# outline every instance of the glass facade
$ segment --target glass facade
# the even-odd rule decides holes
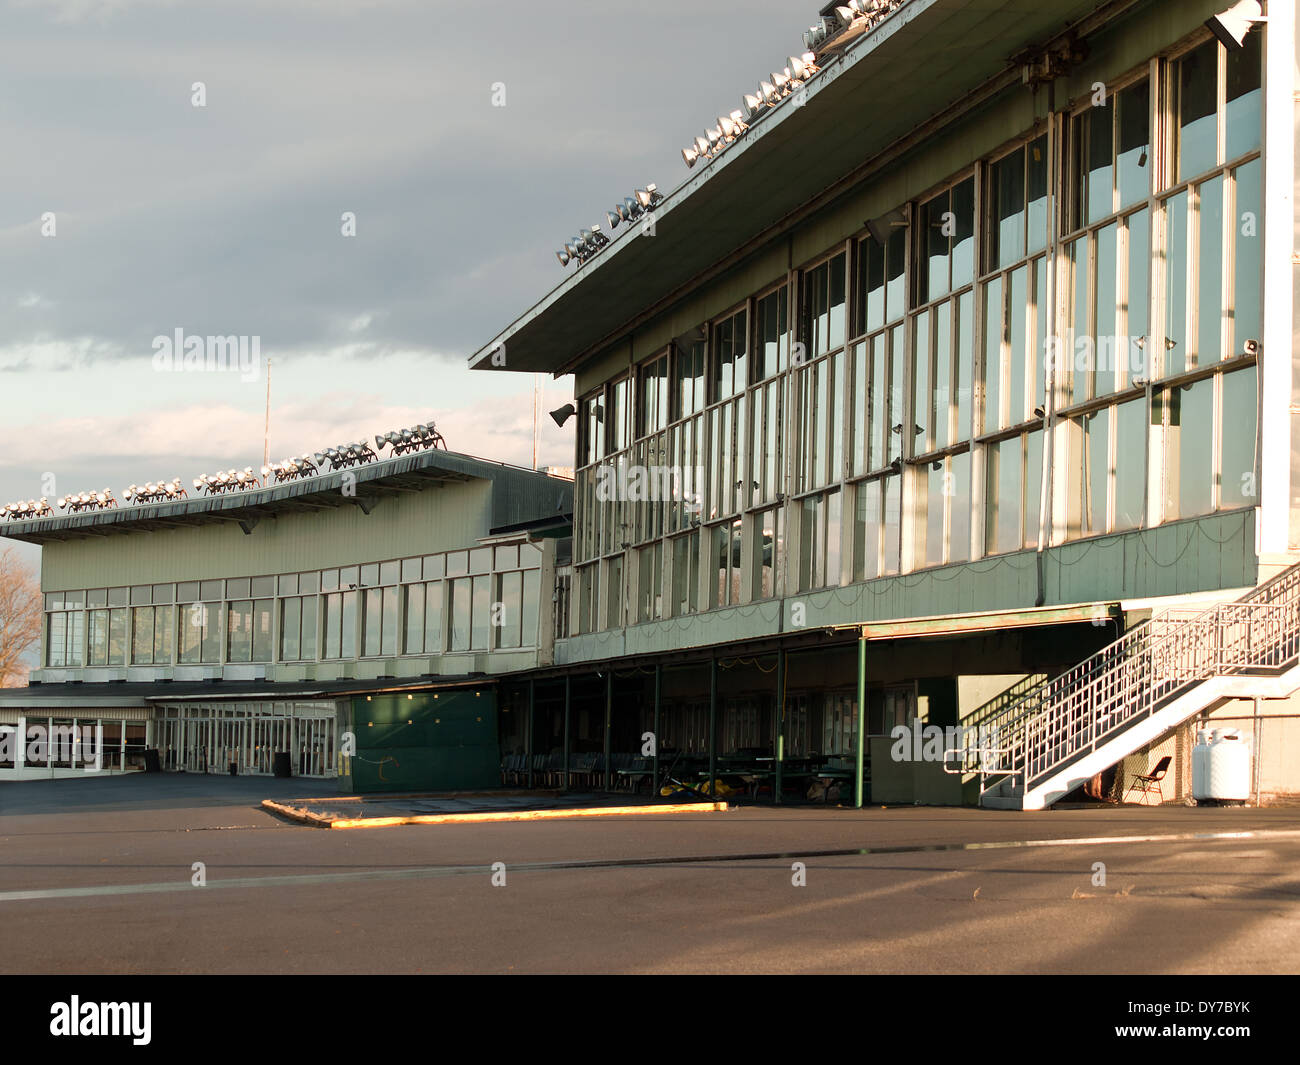
[[[46,593],[44,666],[56,667],[287,663],[532,648],[537,645],[541,598],[541,545],[523,543],[371,563],[334,569],[265,576]]]
[[[1067,111],[1058,113],[868,227],[676,340],[622,377],[583,396],[575,501],[575,634],[1036,548],[1045,530],[1048,545],[1255,505],[1257,382],[1255,355],[1261,327],[1261,33],[1231,55],[1214,40],[1143,64]],[[637,472],[658,491],[636,491]]]

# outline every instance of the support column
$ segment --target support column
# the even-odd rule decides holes
[[[606,689],[604,731],[604,788],[607,792],[611,790],[612,772],[611,764],[612,754],[612,691],[613,671],[611,667],[606,674]]]
[[[783,646],[777,649],[776,682],[776,722],[777,726],[774,765],[774,803],[778,805],[782,803],[783,779],[783,767],[785,748],[785,683],[786,653]]]
[[[858,695],[857,718],[856,751],[855,808],[862,809],[864,801],[864,761],[866,717],[866,654],[867,642],[860,634],[858,644]]]
[[[710,655],[710,685],[709,708],[708,743],[709,751],[709,787],[711,796],[716,797],[715,793],[717,742],[717,663],[716,656]]]
[[[535,681],[530,679],[528,683],[528,707],[526,729],[527,788],[532,789],[534,785],[534,720],[535,698]]]
[[[571,787],[571,775],[570,771],[571,759],[571,677],[566,674],[564,680],[564,737],[563,741],[564,749],[564,758],[563,773],[564,787],[567,792]]]
[[[661,691],[662,665],[656,663],[654,677],[654,692],[652,728],[654,741],[652,759],[652,777],[651,792],[653,796],[659,788],[660,774],[660,758],[659,754],[661,723]]]
[[[1260,365],[1259,510],[1256,536],[1262,569],[1270,555],[1275,565],[1288,549],[1291,500],[1291,443],[1290,406],[1293,389],[1292,353],[1297,330],[1293,314],[1293,286],[1297,268],[1292,257],[1295,249],[1294,209],[1296,101],[1293,94],[1296,57],[1294,4],[1269,3],[1269,22],[1251,28],[1250,33],[1265,33],[1263,66],[1265,121],[1263,156],[1263,223],[1259,230],[1263,238],[1263,309]]]

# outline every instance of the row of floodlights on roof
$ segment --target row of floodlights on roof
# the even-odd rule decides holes
[[[110,489],[106,488],[101,492],[83,492],[59,498],[57,502],[58,509],[73,512],[116,508],[118,504]],[[38,500],[21,501],[8,504],[0,510],[7,520],[25,520],[53,516],[53,509],[45,497]]]
[[[815,54],[811,51],[799,56],[789,56],[788,65],[781,71],[770,74],[768,80],[760,82],[757,93],[744,95],[743,107],[718,118],[716,126],[708,129],[691,144],[681,150],[683,159],[689,168],[701,160],[715,157],[738,139],[761,113],[777,106],[780,102],[803,86],[804,82],[818,71]]]
[[[808,49],[819,54],[825,47],[844,43],[839,39],[852,36],[871,28],[900,6],[905,0],[848,0],[844,5],[835,7],[832,15],[825,16],[804,33],[803,38]],[[849,35],[848,30],[855,30]]]
[[[680,151],[686,166],[692,167],[701,160],[714,158],[742,136],[765,111],[776,107],[787,97],[796,92],[821,69],[821,60],[827,53],[836,51],[852,40],[871,29],[901,5],[906,0],[849,0],[808,29],[803,35],[805,50],[801,55],[788,57],[786,67],[759,84],[757,92],[744,94],[742,107],[718,118],[717,124]]]
[[[631,222],[641,218],[664,199],[654,183],[650,183],[643,189],[636,189],[632,196],[627,197],[606,214],[607,222],[611,231],[624,222]],[[584,229],[555,253],[561,266],[567,266],[570,262],[585,263],[610,243],[598,224],[593,224],[590,230]]]
[[[193,480],[195,491],[211,496],[259,488],[263,484],[282,483],[317,474],[327,461],[335,471],[377,461],[379,451],[388,446],[393,457],[438,447],[446,449],[446,442],[432,422],[376,435],[374,449],[365,443],[351,443],[325,449],[318,453],[293,457],[263,466],[260,480],[251,467],[201,475]],[[149,482],[142,486],[130,485],[123,493],[125,499],[139,505],[189,498],[180,478],[169,481]],[[58,499],[57,508],[73,512],[116,508],[119,504],[107,487],[102,493],[82,492]],[[0,509],[6,520],[26,520],[51,517],[54,512],[47,499],[13,502]]]

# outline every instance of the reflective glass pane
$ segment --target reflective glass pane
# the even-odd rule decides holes
[[[1097,230],[1094,285],[1095,299],[1095,362],[1094,395],[1104,395],[1115,390],[1118,366],[1126,357],[1127,343],[1121,339],[1117,320],[1118,308],[1116,277],[1118,267],[1117,254],[1117,225],[1113,223]]]
[[[974,278],[974,239],[975,223],[974,178],[969,178],[953,188],[951,208],[953,216],[952,250],[951,254],[952,288],[957,289],[972,282]]]
[[[1047,137],[1042,135],[1028,146],[1027,163],[1027,250],[1031,253],[1045,248],[1047,240],[1048,219],[1047,208],[1047,180],[1048,170]]]
[[[1224,179],[1220,176],[1202,184],[1199,188],[1199,245],[1197,258],[1199,281],[1199,288],[1196,308],[1198,325],[1197,363],[1202,365],[1222,358],[1222,312],[1224,304],[1223,203]]]
[[[1188,364],[1187,307],[1188,272],[1187,195],[1185,190],[1170,198],[1166,205],[1166,296],[1164,372],[1167,376],[1186,370]]]
[[[1041,519],[1042,459],[1042,431],[1028,433],[1025,439],[1025,499],[1024,546],[1028,548],[1037,547]]]
[[[1217,157],[1217,129],[1216,106],[1217,80],[1217,42],[1208,42],[1190,53],[1178,62],[1177,180],[1183,180],[1213,167]]]
[[[1062,369],[1068,367],[1071,402],[1079,403],[1090,397],[1092,384],[1092,334],[1088,315],[1089,301],[1088,239],[1083,236],[1067,246],[1067,253],[1073,285],[1071,289],[1068,316],[1070,330],[1066,341],[1070,347],[1062,353]]]
[[[984,295],[984,432],[992,431],[1002,424],[1001,411],[1002,282],[1001,278],[994,278],[985,286]]]
[[[1083,163],[1086,192],[1086,221],[1090,223],[1105,217],[1113,212],[1113,172],[1112,163],[1113,141],[1112,114],[1110,108],[1097,108],[1082,116],[1085,122]]]
[[[1121,404],[1116,408],[1117,428],[1115,466],[1115,514],[1113,529],[1127,529],[1139,527],[1144,523],[1144,493],[1146,477],[1147,425],[1145,400]]]
[[[934,469],[934,464],[926,468],[927,474],[925,492],[925,538],[923,556],[926,565],[941,565],[944,560],[945,490],[950,481],[945,463],[938,463],[939,469]]]
[[[896,476],[887,476],[880,480],[882,512],[881,534],[882,544],[882,559],[880,573],[885,575],[899,572],[900,558],[900,511],[901,505],[900,478]]]
[[[951,442],[950,417],[952,364],[951,359],[951,323],[953,304],[950,302],[935,308],[933,395],[934,419],[932,434],[933,447],[947,447]]]
[[[1263,36],[1258,27],[1246,35],[1243,49],[1227,53],[1225,126],[1226,158],[1232,159],[1260,147],[1262,118],[1261,57]]]
[[[1018,149],[993,165],[992,172],[994,207],[994,225],[991,235],[993,250],[990,266],[1007,266],[1025,255],[1025,149]]]
[[[1082,441],[1082,465],[1080,477],[1081,498],[1080,503],[1080,534],[1087,535],[1107,532],[1107,504],[1109,469],[1109,407],[1080,418]]]
[[[1126,277],[1128,288],[1126,304],[1129,363],[1127,368],[1130,376],[1151,377],[1144,362],[1151,348],[1148,339],[1150,245],[1150,236],[1148,210],[1144,209],[1129,216],[1127,223],[1128,259]],[[1140,346],[1135,343],[1139,338],[1144,342]]]
[[[902,226],[891,231],[888,241],[886,259],[886,320],[891,321],[901,318],[905,311],[905,300],[906,292],[904,283],[907,246],[907,229]]]
[[[1022,537],[1021,501],[1022,497],[1022,459],[1020,438],[1016,437],[988,446],[986,467],[986,519],[985,540],[986,552],[992,554],[1014,551],[1020,548]]]
[[[930,311],[916,315],[913,341],[914,349],[914,367],[913,410],[916,425],[905,428],[905,437],[914,442],[913,453],[922,453],[928,450],[933,420],[933,400],[930,381]]]
[[[1223,380],[1222,444],[1220,508],[1258,505],[1259,499],[1256,482],[1256,440],[1258,400],[1256,367],[1225,374]]]
[[[969,452],[963,452],[949,458],[948,504],[949,512],[948,558],[950,562],[965,561],[970,555],[971,485],[970,467],[971,457]]]
[[[955,309],[957,319],[955,332],[957,340],[957,440],[968,439],[972,432],[971,420],[973,380],[973,334],[974,316],[973,309],[974,297],[972,292],[966,292],[957,299]]]
[[[1242,354],[1247,340],[1258,340],[1261,332],[1260,319],[1262,255],[1260,192],[1261,162],[1255,160],[1234,170],[1236,203],[1233,233],[1235,240],[1232,318],[1232,345],[1229,354]]]
[[[1119,142],[1117,146],[1117,179],[1120,208],[1138,202],[1148,197],[1150,183],[1149,118],[1150,98],[1148,82],[1144,81],[1115,94]]]
[[[918,265],[918,277],[917,290],[921,302],[927,302],[943,295],[948,291],[950,236],[952,231],[949,193],[945,192],[924,204],[919,208],[919,219],[924,246]]]
[[[1166,450],[1167,460],[1177,469],[1171,469],[1166,479],[1170,494],[1167,500],[1166,519],[1204,514],[1212,511],[1213,379],[1206,379],[1170,390],[1170,441]]]
[[[1009,370],[1008,399],[1009,405],[1008,424],[1016,424],[1026,419],[1026,350],[1028,330],[1027,320],[1030,308],[1028,289],[1028,265],[1022,265],[1009,274],[1009,295],[1007,308],[1009,351]]]
[[[880,504],[880,481],[859,483],[856,489],[856,503],[854,527],[854,580],[866,580],[874,578],[878,572]]]

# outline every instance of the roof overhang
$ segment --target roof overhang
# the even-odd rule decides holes
[[[812,213],[834,202],[899,152],[948,120],[1022,83],[1018,55],[1072,33],[1087,34],[1143,0],[911,0],[836,56],[824,59],[822,71],[807,83],[802,107],[792,97],[760,116],[739,140],[713,160],[704,161],[654,209],[653,235],[634,223],[469,359],[470,368],[565,374],[664,311],[699,284],[727,272]]]

